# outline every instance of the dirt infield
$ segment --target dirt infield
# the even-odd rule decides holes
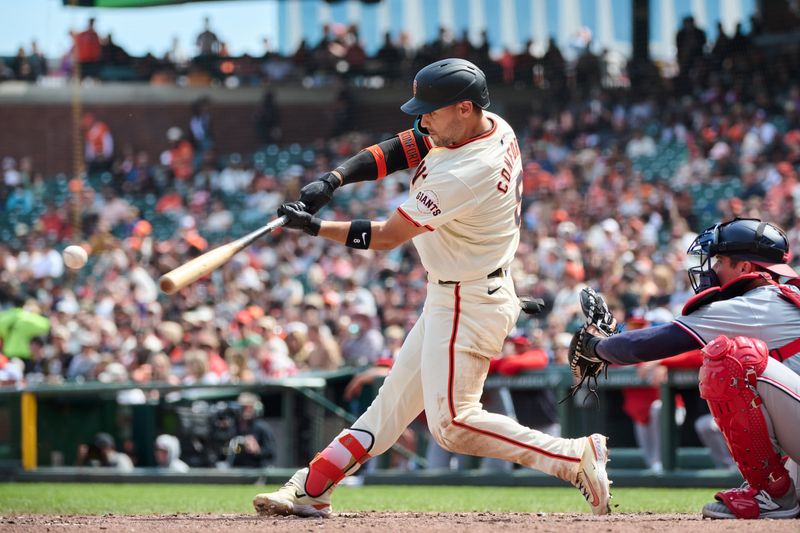
[[[389,531],[393,533],[470,531],[475,532],[517,530],[560,533],[579,531],[585,532],[588,526],[599,531],[628,532],[698,532],[708,533],[738,531],[781,533],[796,532],[800,527],[800,520],[719,521],[703,520],[699,514],[618,514],[605,517],[594,517],[586,514],[474,513],[408,513],[363,512],[338,514],[332,519],[260,518],[254,515],[198,515],[190,514],[123,516],[115,515],[91,516],[0,515],[0,532],[44,531],[53,532],[71,531],[83,533],[123,531],[145,531],[149,533],[201,531],[206,532],[218,531],[227,533],[254,532],[322,532],[329,531],[353,533],[358,532]]]

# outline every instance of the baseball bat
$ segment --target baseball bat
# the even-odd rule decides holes
[[[286,224],[288,220],[285,215],[272,221],[258,229],[234,241],[215,248],[164,274],[159,280],[159,285],[162,291],[167,294],[173,294],[193,282],[224,264],[240,251],[251,244],[257,239]]]

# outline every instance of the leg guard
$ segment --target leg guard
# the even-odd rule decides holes
[[[702,348],[705,356],[700,372],[700,395],[707,401],[711,411],[744,478],[753,489],[763,490],[774,497],[782,497],[791,486],[789,475],[772,443],[761,407],[761,399],[756,391],[757,377],[763,373],[768,361],[768,349],[761,340],[744,337],[737,337],[731,340],[724,336],[720,336]],[[755,512],[757,518],[759,510],[756,504],[754,509],[740,509],[742,516]]]
[[[305,492],[312,497],[318,497],[341,481],[355,467],[359,467],[370,458],[368,451],[372,446],[374,439],[371,433],[351,428],[343,431],[326,449],[316,455],[309,465],[309,471],[305,483]]]

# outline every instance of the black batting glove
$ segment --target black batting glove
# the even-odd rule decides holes
[[[520,304],[522,311],[529,315],[537,315],[543,312],[545,307],[545,303],[543,299],[539,298],[520,298]]]
[[[315,214],[331,200],[334,192],[341,184],[340,180],[333,172],[328,172],[317,180],[307,185],[301,189],[299,201],[305,204],[307,213]]]
[[[317,236],[321,226],[321,219],[308,212],[304,204],[298,201],[285,203],[280,206],[278,210],[278,215],[287,217],[288,221],[284,226],[291,229],[299,229],[312,236]]]

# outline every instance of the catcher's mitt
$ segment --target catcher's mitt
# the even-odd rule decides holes
[[[588,390],[597,397],[596,391],[598,378],[601,373],[607,374],[608,363],[599,357],[595,351],[595,346],[600,338],[605,338],[617,333],[617,323],[602,296],[592,289],[587,287],[582,290],[580,295],[582,311],[587,318],[586,323],[573,335],[568,354],[570,369],[577,382],[571,387],[568,395],[563,401],[574,396],[581,387],[586,383]]]

